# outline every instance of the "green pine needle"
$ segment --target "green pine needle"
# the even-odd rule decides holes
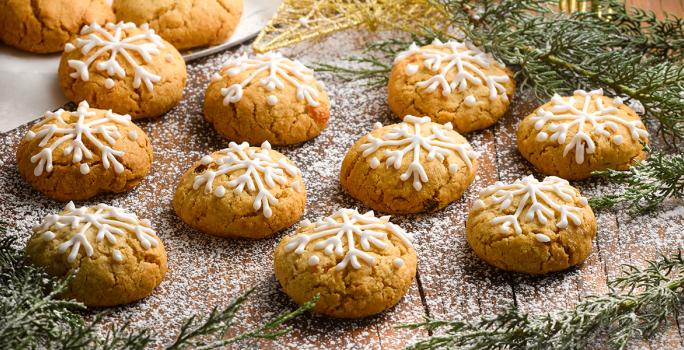
[[[678,154],[667,156],[659,152],[653,152],[647,147],[646,152],[652,153],[646,161],[641,161],[625,171],[610,170],[594,172],[594,175],[604,177],[613,182],[626,185],[626,189],[622,192],[617,194],[608,194],[591,198],[590,203],[593,208],[610,208],[622,203],[633,213],[643,213],[653,210],[665,200],[670,197],[679,199],[684,198],[684,154]]]
[[[623,349],[629,341],[637,337],[649,339],[670,320],[676,319],[682,307],[681,301],[684,296],[684,260],[680,252],[669,256],[662,256],[654,261],[649,261],[644,268],[628,265],[624,267],[622,276],[608,282],[610,292],[605,295],[588,297],[574,308],[537,315],[529,314],[511,306],[491,316],[475,321],[446,321],[427,319],[423,322],[399,326],[400,328],[417,329],[421,328],[441,332],[411,345],[406,349],[534,349],[577,349],[592,348],[602,343],[613,349]]]
[[[93,322],[86,322],[80,314],[87,308],[79,302],[58,299],[58,295],[65,291],[72,276],[62,279],[53,279],[44,270],[33,265],[27,260],[23,252],[13,246],[16,241],[14,237],[6,236],[6,224],[0,224],[0,257],[0,320],[0,349],[20,349],[53,348],[66,349],[139,350],[151,348],[155,344],[154,332],[149,329],[132,330],[128,324],[108,330],[103,336],[99,334],[103,315],[97,315]],[[195,315],[185,321],[175,342],[165,347],[167,349],[212,349],[252,339],[264,339],[273,340],[291,331],[291,327],[283,327],[283,324],[312,309],[319,297],[314,298],[294,311],[285,312],[232,338],[225,339],[225,335],[232,326],[234,317],[253,290],[249,290],[224,308],[214,308],[208,316],[204,317]]]

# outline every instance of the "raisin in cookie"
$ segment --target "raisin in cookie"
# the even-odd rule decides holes
[[[66,97],[76,102],[86,99],[93,107],[111,109],[117,113],[131,115],[133,119],[161,116],[181,101],[186,79],[186,67],[182,56],[172,45],[165,41],[146,25],[138,27],[132,23],[118,22],[102,26],[95,24],[83,27],[78,37],[65,45],[59,68],[59,77],[60,85]]]
[[[61,201],[84,200],[102,193],[116,193],[128,191],[138,184],[150,171],[153,156],[151,144],[146,134],[137,126],[131,122],[130,116],[114,114],[111,110],[90,109],[87,102],[81,102],[74,113],[61,109],[55,112],[48,112],[44,118],[32,127],[18,145],[16,156],[18,169],[21,175],[30,185],[50,198]]]
[[[416,275],[417,263],[416,253],[411,244],[411,236],[398,226],[389,222],[389,216],[376,217],[372,211],[361,215],[357,210],[341,209],[330,216],[321,219],[314,223],[305,220],[295,234],[284,238],[275,250],[274,265],[275,274],[283,289],[296,303],[303,304],[319,293],[320,298],[313,311],[330,316],[342,318],[358,318],[372,315],[394,306],[406,294]]]
[[[243,9],[243,0],[205,0],[201,1],[187,0],[156,0],[152,1],[128,0],[114,0],[113,6],[118,20],[129,21],[141,25],[146,23],[162,37],[180,50],[196,47],[219,44],[227,40],[234,32],[239,22]]]
[[[322,84],[315,79],[312,71],[299,62],[290,60],[277,53],[266,53],[250,58],[246,56],[231,60],[214,77],[206,92],[204,108],[206,118],[220,134],[231,140],[239,142],[246,141],[255,145],[268,140],[273,145],[286,145],[300,143],[315,137],[320,134],[327,124],[330,114],[330,102]]]
[[[162,241],[157,237],[148,219],[139,220],[136,215],[119,208],[102,204],[77,208],[71,201],[61,213],[48,215],[44,219],[42,223],[35,227],[26,247],[27,257],[35,264],[45,268],[48,274],[61,278],[75,273],[62,297],[66,299],[75,299],[89,306],[103,307],[127,304],[146,297],[161,283],[167,270],[167,255]]]
[[[583,262],[592,251],[592,241],[596,235],[597,225],[594,214],[585,197],[565,180],[555,177],[547,177],[541,183],[530,175],[509,184],[499,182],[483,190],[471,209],[466,223],[467,241],[478,256],[487,263],[505,270],[533,274],[542,274],[563,270]]]
[[[429,117],[417,117],[409,115],[404,117],[404,122],[383,127],[378,123],[375,130],[362,138],[353,145],[343,160],[340,177],[341,185],[353,196],[371,208],[382,212],[395,213],[411,213],[435,211],[443,208],[460,197],[474,179],[477,167],[477,154],[463,137],[455,131],[450,123],[442,124],[431,122]]]
[[[0,41],[19,49],[36,53],[50,53],[62,51],[65,44],[76,36],[83,25],[94,23],[102,24],[116,20],[111,7],[106,0],[0,0]]]
[[[182,177],[177,187],[173,201],[173,206],[177,214],[185,223],[198,230],[214,235],[228,237],[263,238],[290,226],[299,220],[304,211],[306,200],[306,192],[300,170],[283,155],[271,149],[266,141],[259,147],[251,147],[246,143],[239,144],[231,142],[228,148],[206,156],[192,166]]]
[[[523,120],[518,127],[517,136],[518,148],[522,155],[544,174],[558,176],[571,180],[578,180],[588,178],[593,171],[609,169],[626,170],[636,161],[646,158],[643,143],[648,143],[648,132],[638,115],[621,101],[604,96],[602,90],[589,91],[577,90],[573,96],[563,97],[556,95],[549,101]]]
[[[450,41],[443,43],[436,39],[432,44],[420,48],[414,44],[406,51],[397,56],[390,74],[388,89],[388,101],[391,109],[399,118],[408,115],[425,115],[440,123],[450,122],[458,132],[465,133],[486,128],[494,124],[507,110],[515,89],[515,83],[509,70],[490,56],[473,45],[456,41]]]

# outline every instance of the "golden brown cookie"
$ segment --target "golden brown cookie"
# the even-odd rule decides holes
[[[189,0],[114,0],[113,6],[118,20],[133,22],[139,25],[146,23],[162,37],[180,50],[196,47],[220,44],[228,39],[234,32],[239,22],[243,9],[243,0],[205,0],[201,1]]]
[[[300,171],[284,155],[271,149],[267,141],[259,147],[251,147],[246,142],[241,144],[231,142],[228,148],[213,153],[204,157],[193,165],[182,177],[177,187],[173,201],[173,206],[178,216],[186,223],[196,229],[213,235],[227,237],[261,238],[269,236],[296,223],[303,214],[306,202],[306,191]]]
[[[16,157],[20,174],[30,185],[50,198],[61,201],[84,200],[103,193],[116,193],[128,191],[137,185],[150,171],[153,156],[151,144],[146,134],[137,126],[131,122],[130,116],[116,114],[110,111],[90,108],[85,101],[80,103],[76,112],[69,112],[61,109],[53,113],[49,111],[43,119],[32,127],[18,145]]]
[[[0,41],[19,49],[36,53],[49,53],[62,51],[64,44],[75,37],[83,25],[94,23],[102,24],[116,20],[111,7],[106,0],[0,0]]]
[[[416,275],[417,263],[416,253],[410,242],[411,236],[398,226],[389,222],[389,216],[376,217],[372,211],[361,215],[357,210],[341,209],[330,216],[320,219],[315,223],[305,220],[295,234],[284,238],[274,252],[274,268],[276,276],[286,294],[301,305],[319,293],[320,298],[313,311],[330,316],[342,318],[358,318],[373,315],[394,306],[408,290]]]
[[[86,100],[95,108],[111,109],[117,113],[131,115],[133,119],[160,116],[180,102],[186,81],[186,67],[182,56],[172,45],[165,41],[146,25],[137,28],[133,23],[118,22],[101,26],[96,24],[83,27],[80,34],[76,39],[65,45],[59,68],[59,79],[62,90],[67,98],[75,102]]]
[[[609,169],[626,170],[636,161],[646,158],[642,143],[648,143],[648,132],[638,115],[621,101],[604,96],[602,90],[587,91],[577,90],[573,96],[563,97],[556,95],[547,103],[540,107],[521,122],[517,130],[518,148],[522,155],[544,174],[558,176],[571,180],[587,179],[593,171]]]
[[[204,108],[206,118],[221,135],[233,141],[257,144],[267,141],[275,145],[286,145],[300,143],[315,137],[324,129],[330,116],[330,102],[322,84],[315,80],[312,71],[297,61],[292,61],[277,53],[266,53],[251,58],[244,56],[227,62],[220,72],[215,75],[206,92]]]
[[[459,133],[465,133],[486,128],[494,124],[507,110],[515,89],[515,83],[510,70],[490,56],[471,44],[454,41],[443,42],[436,40],[430,45],[419,47],[413,43],[409,49],[396,57],[389,79],[388,90],[388,101],[391,109],[399,118],[408,115],[425,115],[431,117],[433,121],[441,123],[451,122]]]
[[[483,190],[471,209],[466,223],[467,241],[478,256],[487,263],[505,270],[533,274],[542,274],[563,270],[583,262],[592,251],[592,241],[596,235],[597,225],[594,214],[585,197],[581,196],[580,192],[566,181],[557,177],[546,177],[541,183],[532,176],[527,176],[511,184],[497,183]]]
[[[47,215],[41,224],[35,227],[26,247],[26,254],[33,263],[46,269],[47,273],[60,278],[76,273],[62,297],[66,299],[75,299],[89,306],[103,307],[127,304],[146,297],[161,283],[167,270],[167,255],[162,241],[157,237],[148,219],[139,220],[137,216],[120,208],[99,204],[94,206],[77,208],[71,201],[60,214]]]
[[[444,125],[432,122],[429,117],[417,117],[409,115],[404,117],[404,122],[383,127],[377,122],[376,129],[356,142],[348,152],[343,161],[340,177],[341,184],[352,196],[374,210],[391,213],[408,213],[427,212],[439,210],[458,199],[474,179],[477,168],[477,154],[463,137],[455,131],[450,122]]]

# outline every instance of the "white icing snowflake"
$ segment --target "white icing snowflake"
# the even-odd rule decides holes
[[[243,81],[221,89],[224,106],[241,100],[244,92],[244,88],[265,71],[268,75],[258,80],[259,84],[264,87],[270,92],[284,88],[286,81],[296,88],[296,98],[300,101],[306,101],[309,105],[316,107],[320,105],[318,98],[319,91],[306,81],[314,81],[313,71],[305,66],[297,60],[293,61],[283,57],[281,53],[270,53],[256,55],[253,59],[245,55],[227,62],[224,67],[229,78],[246,71],[252,71]],[[273,106],[279,101],[275,95],[269,95],[266,102]]]
[[[216,177],[222,175],[239,171],[243,173],[226,184],[236,193],[240,193],[246,188],[249,193],[257,192],[253,205],[254,211],[262,209],[264,216],[269,219],[272,215],[272,210],[270,206],[278,203],[278,199],[269,191],[278,185],[288,185],[298,191],[301,187],[297,180],[289,180],[287,176],[295,177],[301,172],[284,158],[274,162],[269,153],[270,145],[266,140],[261,146],[262,150],[258,151],[251,148],[247,142],[240,144],[231,141],[228,148],[220,150],[220,156],[215,159],[210,154],[201,159],[201,164],[206,166],[215,162],[219,167],[215,170],[208,169],[194,179],[193,188],[197,191],[203,184],[206,193],[212,193],[218,197],[223,197],[227,190],[222,184],[214,188],[213,184]]]
[[[428,182],[428,177],[424,167],[420,160],[421,152],[427,152],[426,160],[431,161],[435,159],[442,161],[450,155],[459,157],[469,169],[473,166],[471,159],[477,158],[477,154],[468,143],[460,143],[450,137],[447,131],[453,129],[451,123],[444,124],[432,123],[429,117],[418,117],[407,115],[401,123],[380,138],[369,135],[367,143],[362,144],[360,148],[364,157],[368,157],[380,149],[388,147],[393,149],[384,150],[386,166],[399,169],[405,156],[410,153],[412,160],[407,170],[399,176],[402,181],[412,180],[414,189],[418,191],[422,189],[422,183]],[[380,160],[374,155],[370,160],[370,166],[374,169],[380,165]],[[449,165],[449,170],[452,174],[458,171],[458,164],[453,163]],[[426,129],[422,129],[424,125]]]
[[[513,204],[514,198],[519,198],[518,206],[514,214],[499,216],[492,219],[492,224],[500,224],[500,232],[505,234],[510,232],[512,226],[514,233],[522,234],[520,223],[536,221],[543,225],[549,221],[558,219],[555,225],[559,228],[567,228],[570,223],[577,225],[581,225],[581,208],[556,202],[554,195],[565,201],[572,201],[577,193],[566,180],[552,176],[546,177],[541,183],[531,175],[518,180],[511,184],[506,184],[498,182],[494,185],[489,186],[480,193],[480,198],[474,203],[473,210],[479,210],[488,205],[499,205],[498,210],[502,212]],[[536,238],[543,242],[548,242],[549,238],[542,234],[537,234]],[[588,205],[586,198],[580,197],[580,203],[584,206]]]
[[[437,39],[430,46],[418,47],[414,42],[408,50],[399,54],[394,61],[395,64],[411,56],[420,56],[424,67],[434,74],[429,79],[416,83],[417,86],[422,87],[431,93],[441,87],[443,97],[447,96],[454,91],[464,91],[469,85],[478,86],[486,85],[491,101],[498,97],[507,102],[506,88],[501,84],[510,81],[510,77],[506,75],[486,75],[483,69],[488,69],[494,65],[505,67],[488,54],[471,44],[451,40],[444,43]],[[414,64],[407,64],[406,73],[411,76],[417,73],[420,67]],[[474,96],[470,95],[465,98],[464,102],[468,107],[473,105],[477,102]]]
[[[64,253],[70,249],[67,261],[72,262],[76,259],[82,247],[87,256],[92,256],[94,252],[93,244],[97,244],[105,239],[111,244],[116,244],[117,236],[124,237],[133,233],[142,247],[146,250],[159,244],[149,221],[145,219],[139,220],[137,216],[122,209],[102,204],[94,206],[76,208],[73,202],[69,202],[65,208],[65,212],[61,214],[53,214],[45,217],[43,223],[33,228],[35,234],[41,234],[41,238],[47,242],[57,238],[56,232],[69,226],[69,234],[74,234],[69,237],[58,237],[68,239],[58,245],[57,252]],[[123,256],[119,250],[115,249],[112,253],[112,258],[116,261],[123,261]],[[88,231],[96,230],[94,237],[95,241],[90,241]]]
[[[292,237],[285,247],[285,252],[294,252],[301,255],[309,244],[314,244],[314,250],[322,251],[327,255],[345,256],[336,266],[336,270],[343,270],[350,264],[354,269],[358,269],[362,266],[360,260],[371,266],[375,264],[375,257],[369,253],[375,248],[383,250],[390,246],[388,235],[393,235],[399,238],[404,245],[408,248],[412,247],[411,242],[412,237],[401,228],[389,221],[389,215],[377,218],[372,211],[361,215],[357,210],[347,209],[341,209],[332,215],[311,224],[307,219],[303,224],[306,233],[299,233]],[[310,265],[317,265],[320,258],[313,254],[308,261]],[[400,257],[392,261],[396,267],[402,267],[404,262]],[[361,245],[357,246],[356,238]]]
[[[544,131],[539,132],[536,137],[536,141],[543,142],[548,140],[561,145],[565,144],[563,155],[566,156],[574,147],[575,159],[576,163],[580,164],[584,162],[585,154],[593,154],[596,149],[595,141],[592,137],[592,130],[601,135],[607,137],[619,132],[619,124],[627,128],[632,139],[637,140],[648,137],[648,133],[643,124],[640,120],[626,120],[617,113],[617,105],[621,104],[621,100],[616,100],[613,106],[604,106],[603,91],[599,89],[589,92],[577,90],[572,97],[564,98],[558,95],[554,95],[549,109],[540,108],[535,116],[530,119],[537,131],[541,130],[547,125],[551,135]],[[623,141],[622,135],[618,134],[611,138],[612,142],[619,146]],[[572,128],[575,132],[566,144],[567,138],[568,133]],[[580,110],[575,105],[579,99],[582,106]],[[596,110],[590,112],[592,105]]]
[[[43,120],[37,124],[38,130],[28,132],[24,139],[29,141],[37,138],[42,139],[37,146],[43,147],[40,152],[32,156],[31,163],[38,163],[34,169],[34,176],[40,176],[45,171],[49,173],[54,169],[52,159],[54,151],[66,142],[62,154],[71,155],[73,164],[78,164],[84,159],[93,159],[93,151],[88,146],[93,145],[99,152],[103,167],[107,169],[112,165],[116,174],[124,172],[124,165],[116,158],[124,156],[124,152],[113,148],[120,135],[118,127],[111,124],[129,125],[131,118],[127,115],[119,115],[108,111],[101,117],[93,118],[97,113],[90,110],[87,102],[83,101],[79,105],[77,111],[71,112],[60,109],[54,113],[48,112]],[[87,163],[81,163],[80,168],[81,174],[88,174],[90,169]],[[137,138],[137,134],[129,133],[128,137],[132,139]]]
[[[69,75],[73,78],[79,78],[84,81],[89,81],[89,68],[94,61],[105,55],[110,56],[105,61],[101,61],[94,65],[96,70],[105,72],[110,78],[105,80],[105,85],[109,90],[115,85],[111,77],[124,78],[127,74],[120,61],[119,57],[134,70],[133,88],[139,88],[143,82],[148,90],[153,92],[153,84],[161,80],[159,76],[144,68],[143,64],[152,62],[152,56],[159,54],[164,45],[163,39],[144,23],[140,28],[145,32],[123,38],[125,31],[136,28],[135,23],[108,23],[103,27],[96,23],[84,26],[80,33],[83,38],[76,38],[75,44],[67,43],[64,50],[68,52],[78,48],[84,56],[83,60],[70,59],[67,64],[75,70]],[[139,63],[136,55],[143,59],[144,63]]]

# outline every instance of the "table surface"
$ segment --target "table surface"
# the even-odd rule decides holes
[[[570,307],[586,296],[607,292],[606,280],[619,274],[621,264],[642,262],[684,246],[684,208],[681,203],[669,202],[657,213],[636,217],[621,211],[597,211],[598,231],[593,252],[583,265],[561,273],[538,277],[503,272],[488,266],[476,257],[465,241],[465,222],[468,209],[482,188],[499,180],[510,181],[535,172],[515,149],[515,129],[518,121],[537,106],[528,95],[518,92],[510,111],[492,128],[466,135],[470,142],[481,155],[477,178],[461,199],[437,213],[393,217],[394,221],[414,234],[419,263],[416,281],[397,306],[376,316],[358,320],[335,320],[308,314],[292,322],[294,331],[275,342],[262,341],[246,344],[255,348],[348,348],[396,349],[428,334],[424,331],[411,331],[393,328],[397,324],[420,321],[425,317],[474,319],[512,304],[532,313]],[[150,175],[134,190],[124,194],[103,196],[82,204],[102,202],[123,207],[151,220],[168,251],[169,271],[161,285],[148,298],[130,305],[111,309],[105,320],[106,326],[128,322],[134,327],[149,327],[155,331],[159,345],[173,340],[183,319],[195,313],[203,314],[215,306],[225,305],[248,288],[257,288],[241,312],[234,331],[244,329],[293,305],[280,289],[272,271],[272,252],[278,241],[292,229],[263,240],[251,241],[215,238],[190,229],[176,217],[170,204],[179,177],[192,163],[211,151],[226,147],[228,142],[220,137],[203,118],[202,107],[205,89],[212,75],[224,60],[248,49],[242,48],[194,62],[188,66],[188,83],[182,103],[162,118],[137,122],[152,140],[155,158]],[[302,170],[308,194],[305,218],[314,220],[341,207],[364,207],[341,190],[338,180],[341,161],[353,142],[371,130],[374,122],[393,123],[399,121],[388,111],[385,88],[368,89],[359,82],[344,82],[330,75],[318,74],[328,89],[333,104],[330,124],[319,137],[301,145],[277,149],[294,161]],[[8,231],[20,238],[18,244],[23,245],[35,224],[45,215],[59,211],[63,205],[47,199],[27,186],[17,173],[15,155],[16,145],[27,129],[22,127],[0,136],[0,216],[16,224]],[[352,31],[333,35],[319,42],[300,44],[283,52],[306,63],[343,63],[341,57],[359,52],[365,42],[378,36]],[[666,330],[650,341],[634,340],[630,348],[678,348],[683,346],[682,319],[668,321]],[[574,183],[587,196],[616,190],[613,186],[597,180]]]

